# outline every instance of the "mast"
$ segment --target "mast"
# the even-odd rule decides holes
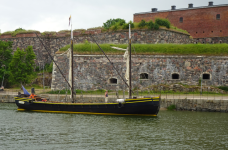
[[[70,71],[71,79],[71,93],[72,103],[74,103],[74,93],[73,95],[74,90],[74,86],[73,82],[74,84],[73,70],[73,40],[72,25],[72,18],[71,21],[71,56],[70,60],[71,58],[70,63],[71,63],[70,66],[71,68],[70,69],[71,73]]]
[[[131,24],[129,24],[129,47],[128,45],[129,49],[129,98],[132,98],[132,93],[131,86],[132,88],[131,81]]]

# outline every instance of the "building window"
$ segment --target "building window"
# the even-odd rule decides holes
[[[178,73],[173,73],[172,75],[172,79],[176,80],[180,79],[180,77]]]
[[[220,14],[217,14],[216,17],[217,20],[220,20]]]
[[[110,78],[109,81],[110,84],[117,84],[117,79],[115,78]]]
[[[183,17],[180,17],[179,22],[182,23],[183,23]]]
[[[149,79],[149,77],[147,73],[141,73],[140,75],[140,79]]]
[[[210,74],[206,73],[205,72],[202,76],[202,79],[205,80],[210,80]]]

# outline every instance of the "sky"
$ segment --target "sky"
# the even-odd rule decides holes
[[[133,19],[133,14],[141,12],[147,12],[151,11],[151,8],[158,8],[158,10],[170,10],[172,5],[175,5],[177,9],[182,8],[187,8],[189,3],[193,3],[195,7],[204,6],[208,6],[209,0],[112,0],[114,1],[108,0],[0,0],[0,27],[1,33],[8,31],[13,31],[18,28],[22,28],[28,30],[37,30],[41,32],[47,31],[51,31],[70,30],[69,23],[69,16],[72,15],[72,21],[73,29],[85,29],[102,26],[104,22],[110,19],[117,18],[125,19],[127,22]],[[228,0],[214,0],[214,5],[228,4]]]

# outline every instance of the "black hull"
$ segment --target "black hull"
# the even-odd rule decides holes
[[[126,102],[122,104],[120,103],[61,103],[41,102],[37,102],[30,99],[15,97],[15,101],[18,107],[19,112],[20,111],[31,111],[44,112],[65,113],[89,114],[93,114],[112,115],[136,115],[155,116],[158,114],[160,107],[160,97],[152,98],[130,99],[126,99]]]

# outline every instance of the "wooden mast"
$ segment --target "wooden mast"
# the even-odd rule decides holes
[[[71,72],[70,74],[71,76],[71,93],[72,103],[74,103],[74,84],[73,69],[73,39],[72,24],[72,19],[71,21],[71,65],[70,63],[71,70],[70,68]]]
[[[129,97],[131,100],[132,96],[132,91],[131,86],[132,88],[131,83],[131,24],[129,24],[129,47],[128,45],[129,49]]]

